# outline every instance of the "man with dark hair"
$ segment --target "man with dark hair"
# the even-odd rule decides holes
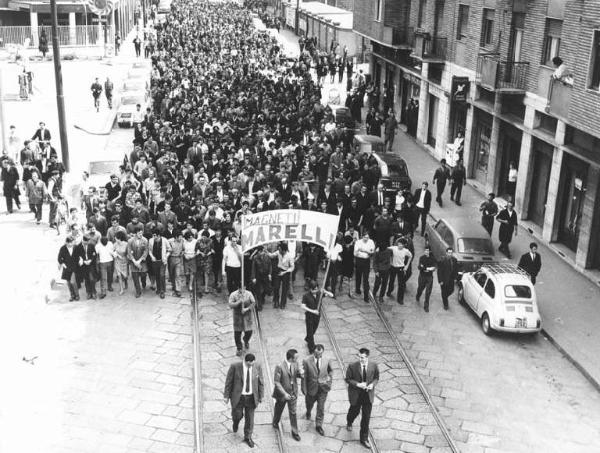
[[[292,437],[297,441],[301,440],[298,431],[296,412],[296,406],[298,394],[298,388],[297,377],[303,377],[303,370],[298,367],[297,360],[298,351],[295,349],[289,349],[286,353],[286,360],[276,366],[274,376],[274,388],[272,397],[276,400],[272,424],[275,429],[279,429],[279,423],[283,410],[287,403],[291,427]]]
[[[444,310],[448,310],[449,307],[448,302],[448,298],[454,291],[455,282],[458,276],[458,263],[456,257],[453,256],[453,251],[452,247],[447,247],[446,252],[446,256],[441,259],[438,263],[437,270],[438,280],[440,287]]]
[[[450,173],[446,163],[446,159],[441,159],[440,166],[436,170],[434,174],[433,181],[436,184],[437,192],[436,200],[441,208],[443,204],[442,199],[442,195],[446,186],[447,181],[450,177]]]
[[[250,349],[249,342],[252,336],[253,330],[253,323],[252,310],[255,304],[255,299],[251,292],[244,287],[241,287],[231,293],[228,300],[229,308],[233,310],[233,321],[234,339],[237,351],[237,355],[241,357],[243,349],[247,351]],[[244,334],[243,339],[243,346],[242,343],[242,333]]]
[[[433,281],[433,273],[436,268],[436,261],[430,254],[430,245],[425,245],[424,254],[419,258],[418,267],[419,270],[418,285],[416,296],[416,301],[419,302],[421,295],[425,289],[425,297],[424,308],[425,312],[429,312],[429,304]]]
[[[161,237],[159,228],[154,228],[152,231],[152,236],[149,241],[148,247],[148,251],[151,261],[151,270],[156,282],[156,292],[162,300],[165,297],[166,285],[166,265],[167,265],[170,252],[170,245],[167,239]]]
[[[350,405],[347,415],[347,430],[351,432],[353,422],[362,410],[360,433],[360,441],[363,446],[367,448],[371,448],[368,438],[369,434],[369,425],[373,401],[374,401],[375,389],[379,379],[379,372],[377,364],[369,360],[370,351],[366,348],[360,348],[358,355],[359,360],[349,365],[346,372],[345,380],[348,385],[348,394]]]
[[[134,236],[128,241],[127,248],[127,256],[129,260],[132,278],[135,288],[135,297],[138,298],[142,295],[142,285],[145,289],[146,276],[145,275],[148,270],[147,266],[148,246],[148,240],[143,235],[143,227],[139,225],[136,226]]]
[[[497,215],[498,211],[498,207],[494,200],[496,195],[493,193],[489,193],[487,199],[480,206],[479,210],[482,214],[481,223],[491,237],[493,229],[495,216]]]
[[[303,360],[303,368],[304,376],[301,382],[302,391],[305,396],[306,415],[306,419],[310,421],[312,408],[315,402],[317,403],[317,412],[315,422],[316,430],[320,435],[325,436],[322,426],[324,418],[324,408],[328,393],[331,389],[333,376],[333,370],[329,360],[323,358],[324,347],[321,343],[314,346],[313,355]]]
[[[427,221],[427,216],[430,210],[431,204],[431,193],[428,189],[428,182],[423,182],[421,187],[415,191],[413,199],[415,203],[416,212],[421,223],[421,236],[425,235],[424,234]],[[415,228],[418,224],[418,221],[415,225]]]
[[[266,294],[270,289],[271,283],[272,263],[271,258],[265,248],[261,244],[252,256],[251,260],[252,264],[251,269],[251,274],[253,289],[257,303],[257,310],[262,312]]]
[[[537,253],[538,245],[534,241],[529,244],[530,251],[522,255],[519,261],[518,266],[529,274],[532,282],[535,286],[537,276],[541,269],[541,256]]]
[[[3,183],[3,191],[7,207],[7,211],[9,214],[13,212],[13,198],[19,210],[21,206],[19,198],[19,192],[18,185],[19,175],[16,167],[13,161],[9,159],[2,160],[1,179]]]
[[[303,295],[301,307],[305,312],[306,335],[305,339],[309,352],[313,353],[315,346],[314,339],[314,335],[318,327],[320,320],[320,312],[319,289],[315,280],[310,280],[308,283],[308,292]],[[323,289],[322,294],[331,297],[334,295],[328,291],[324,290]]]
[[[90,237],[86,233],[82,239],[82,248],[81,252],[82,255],[79,261],[82,275],[85,285],[88,300],[97,298],[96,290],[97,272],[96,274],[97,254],[94,244],[90,241]]]
[[[255,363],[255,354],[247,353],[242,361],[231,364],[227,374],[224,390],[224,400],[225,404],[231,403],[232,412],[233,432],[237,432],[239,423],[243,417],[245,419],[244,432],[244,440],[251,449],[255,446],[252,437],[254,425],[254,412],[256,408],[262,401],[264,394],[264,386],[261,367]]]

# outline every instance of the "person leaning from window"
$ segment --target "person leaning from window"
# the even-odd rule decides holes
[[[556,68],[552,75],[552,79],[557,80],[561,82],[566,85],[572,86],[574,82],[573,75],[571,71],[560,57],[557,56],[552,59],[553,64]]]

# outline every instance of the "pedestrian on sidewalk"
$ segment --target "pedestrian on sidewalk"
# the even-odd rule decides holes
[[[375,245],[369,236],[369,232],[365,230],[363,233],[361,240],[357,241],[354,246],[355,268],[355,292],[359,297],[361,294],[361,283],[362,285],[364,300],[367,304],[369,301],[369,283],[370,263],[371,257],[375,251]]]
[[[388,112],[388,116],[385,121],[384,132],[385,140],[384,138],[385,145],[384,143],[385,149],[389,152],[391,152],[394,139],[398,125],[398,122],[392,109],[390,108]]]
[[[443,306],[446,311],[449,308],[448,297],[454,292],[455,282],[458,276],[458,263],[456,257],[453,256],[453,251],[452,247],[447,247],[445,256],[438,262],[437,273],[440,286]]]
[[[537,253],[538,245],[534,241],[529,244],[530,251],[522,255],[519,261],[518,266],[529,274],[533,285],[535,285],[537,276],[541,269],[541,256]]]
[[[500,223],[499,232],[499,240],[500,242],[499,251],[503,252],[510,260],[511,257],[510,251],[508,246],[512,239],[514,233],[516,237],[518,232],[517,228],[518,222],[517,215],[513,208],[513,203],[509,201],[504,209],[496,216],[496,220]]]
[[[118,279],[120,288],[119,295],[123,295],[124,291],[128,288],[128,282],[129,268],[127,255],[128,245],[128,240],[126,232],[124,230],[120,230],[115,233],[115,240],[113,249],[114,263],[114,269],[116,276]]]
[[[97,253],[95,249],[95,245],[88,234],[84,234],[82,241],[82,255],[80,259],[80,266],[82,277],[84,281],[88,300],[92,299],[96,299],[97,295],[96,288],[96,283],[98,279],[97,268]]]
[[[253,330],[252,310],[255,305],[255,299],[251,292],[242,287],[230,293],[228,304],[229,308],[233,310],[233,320],[234,340],[237,350],[237,355],[241,357],[243,349],[249,351],[249,342],[252,336]],[[242,343],[242,332],[243,334],[243,346]]]
[[[421,188],[417,189],[415,192],[413,199],[416,203],[415,205],[417,216],[417,221],[414,227],[418,227],[418,221],[420,218],[421,226],[421,236],[424,236],[428,213],[429,213],[431,205],[431,193],[428,189],[428,183],[424,181],[422,184]]]
[[[348,396],[350,404],[346,419],[347,423],[346,427],[347,431],[352,431],[352,424],[357,417],[362,411],[360,431],[360,443],[367,448],[371,448],[368,438],[369,434],[369,427],[372,408],[375,392],[375,388],[379,380],[379,372],[377,364],[369,359],[370,351],[366,348],[360,348],[358,355],[359,360],[349,365],[346,372],[345,380],[348,385]]]
[[[298,351],[295,349],[289,349],[286,353],[286,359],[280,364],[275,367],[274,378],[274,387],[272,397],[276,400],[275,405],[272,423],[273,428],[279,429],[279,424],[283,410],[287,404],[288,409],[292,435],[293,439],[297,441],[301,440],[298,429],[296,409],[298,394],[298,384],[297,380],[299,377],[303,378],[304,374],[303,369],[298,366],[297,359]]]
[[[450,199],[455,202],[459,206],[461,206],[461,202],[462,188],[466,183],[466,170],[463,164],[462,159],[459,159],[456,164],[451,173],[451,189],[450,193],[451,195]]]
[[[247,353],[242,361],[231,364],[227,374],[224,390],[224,401],[226,405],[231,402],[232,413],[233,433],[237,432],[241,419],[245,418],[244,433],[244,440],[251,449],[255,446],[252,437],[254,425],[254,413],[256,408],[262,401],[264,394],[264,386],[262,372],[260,365],[255,364],[255,354]]]
[[[230,238],[229,242],[224,246],[223,253],[222,268],[221,270],[227,281],[227,288],[230,295],[241,286],[241,265],[243,257],[241,248],[238,244],[238,238],[234,233]]]
[[[44,60],[48,51],[48,41],[47,37],[46,32],[45,30],[42,30],[40,35],[39,38],[39,44],[38,49],[42,54]]]
[[[406,242],[404,238],[397,238],[395,245],[389,247],[392,253],[392,258],[389,282],[387,290],[387,296],[392,297],[394,289],[394,280],[398,279],[397,303],[403,305],[404,303],[404,297],[408,275],[407,271],[410,267],[413,256],[411,252],[406,246]]]
[[[99,78],[95,78],[94,82],[91,86],[91,90],[93,97],[94,105],[94,109],[95,107],[98,113],[99,111],[100,102],[99,99],[101,94],[103,90],[102,86],[99,82]]]
[[[170,283],[175,297],[181,297],[181,290],[184,272],[183,264],[184,244],[183,235],[180,230],[176,229],[173,234],[173,238],[169,239],[170,252],[168,260],[168,271]]]
[[[320,435],[325,436],[322,426],[324,418],[324,410],[327,397],[332,385],[333,373],[331,362],[327,359],[323,358],[324,346],[317,343],[311,356],[303,360],[302,366],[304,374],[301,384],[302,393],[305,395],[306,419],[311,420],[311,411],[316,401],[317,405],[317,411],[315,420],[316,430]]]
[[[342,83],[343,79],[344,72],[345,68],[345,63],[344,59],[340,58],[339,58],[337,62],[338,75],[339,75],[338,83]]]
[[[425,290],[424,312],[429,312],[429,305],[433,282],[433,273],[436,269],[437,262],[430,253],[430,245],[425,245],[424,254],[419,259],[418,268],[420,272],[418,279],[418,286],[416,296],[416,301],[420,303],[420,297]]]
[[[141,46],[142,42],[138,34],[136,36],[133,41],[134,46],[135,50],[136,57],[140,57],[141,53]]]
[[[333,294],[326,290],[322,290],[322,296],[319,295],[320,291],[315,280],[310,280],[308,283],[308,291],[303,296],[301,303],[301,308],[305,313],[305,320],[306,332],[305,341],[310,354],[315,350],[314,335],[319,325],[321,310],[320,312],[319,298],[325,296],[333,297]]]
[[[112,81],[108,78],[108,75],[104,84],[104,89],[107,102],[109,109],[112,109],[112,105],[114,85]]]
[[[442,199],[442,195],[445,189],[447,181],[450,177],[450,173],[446,163],[446,159],[441,159],[439,168],[434,172],[433,182],[436,186],[437,191],[436,200],[439,206],[442,207],[443,205]]]
[[[498,212],[498,207],[494,200],[496,195],[493,193],[489,193],[487,199],[480,206],[479,210],[482,214],[481,223],[491,237],[492,233],[494,224],[494,220]]]
[[[388,283],[392,261],[392,251],[388,246],[390,242],[380,242],[373,256],[373,269],[375,273],[375,279],[373,293],[375,300],[382,304],[384,300],[383,298],[388,287]],[[379,291],[379,297],[377,297],[377,292]]]
[[[116,34],[115,37],[115,56],[119,56],[118,55],[120,51],[121,43],[121,38],[119,34]]]
[[[295,263],[294,256],[290,253],[288,243],[283,241],[278,244],[277,251],[270,254],[270,258],[276,258],[276,272],[273,277],[273,308],[285,309],[287,301],[288,294],[290,287],[290,281],[292,273],[295,268]]]

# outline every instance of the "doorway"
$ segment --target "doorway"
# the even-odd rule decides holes
[[[474,158],[473,162],[475,178],[479,183],[485,186],[487,179],[488,164],[489,160],[491,136],[491,123],[479,120],[477,124],[474,144],[475,142]]]
[[[500,170],[498,174],[499,179],[498,184],[498,195],[505,197],[511,197],[514,203],[516,182],[509,182],[509,173],[510,165],[512,162],[517,170],[519,162],[521,145],[522,132],[515,128],[506,125],[501,130],[501,146],[502,154],[500,164]]]
[[[436,143],[437,132],[438,114],[438,100],[436,96],[430,95],[429,109],[428,124],[427,143],[435,149]]]
[[[530,220],[540,227],[543,227],[544,222],[547,198],[550,175],[552,163],[553,147],[547,143],[534,139],[533,160],[529,205],[528,211]]]
[[[583,207],[585,196],[588,164],[572,156],[567,155],[563,162],[563,176],[561,186],[563,190],[558,239],[571,250],[576,252],[579,237]]]

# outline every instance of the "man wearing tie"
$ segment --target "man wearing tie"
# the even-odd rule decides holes
[[[454,291],[455,283],[458,277],[458,265],[456,257],[453,256],[453,250],[451,246],[446,249],[446,256],[439,261],[437,270],[444,310],[448,310],[448,298]]]
[[[259,365],[255,365],[255,358],[254,354],[249,353],[244,356],[244,361],[235,363],[230,366],[226,379],[224,393],[225,405],[231,400],[233,428],[233,432],[237,432],[239,424],[242,418],[245,418],[244,433],[244,440],[251,449],[255,445],[252,438],[254,423],[254,412],[256,408],[262,401],[264,393],[264,386],[263,382],[262,371]]]
[[[324,437],[325,433],[322,427],[324,416],[324,408],[328,393],[331,389],[333,374],[333,370],[329,360],[323,358],[324,345],[320,344],[316,344],[312,355],[303,360],[303,365],[304,377],[301,382],[302,391],[305,396],[306,415],[306,419],[310,421],[312,408],[315,402],[317,403],[317,412],[315,421],[316,427],[316,431]]]
[[[298,431],[296,411],[296,407],[298,392],[298,388],[297,377],[303,377],[303,370],[299,369],[297,362],[297,358],[298,350],[291,349],[286,352],[286,360],[279,365],[276,366],[274,376],[274,388],[272,397],[276,400],[272,424],[275,429],[279,429],[279,423],[284,407],[288,405],[289,415],[292,433],[292,437],[297,441],[301,440]]]
[[[369,197],[369,200],[371,204],[375,203],[378,207],[383,207],[384,205],[385,200],[386,196],[384,189],[384,187],[382,183],[378,183],[376,191],[372,192]]]
[[[360,441],[363,446],[367,448],[371,448],[368,438],[370,417],[374,398],[374,389],[378,382],[379,378],[379,371],[376,363],[369,361],[370,350],[362,347],[359,351],[359,361],[353,363],[347,368],[345,381],[348,385],[348,393],[350,405],[347,415],[347,430],[351,432],[353,422],[362,410],[360,434]]]
[[[530,252],[523,254],[520,259],[518,265],[521,269],[525,270],[530,276],[532,284],[535,285],[537,276],[540,271],[541,267],[541,258],[537,251],[538,245],[533,241],[530,245]]]

